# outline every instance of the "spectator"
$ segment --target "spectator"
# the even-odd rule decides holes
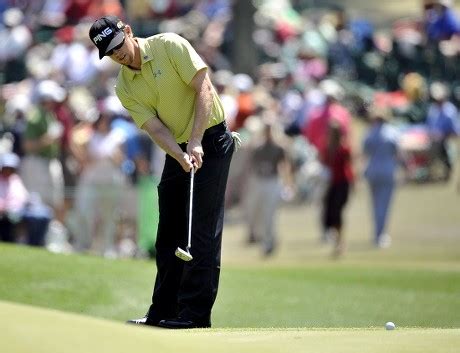
[[[233,83],[238,91],[237,97],[238,111],[233,123],[228,127],[232,130],[238,131],[240,129],[244,126],[244,122],[249,116],[253,115],[256,111],[256,106],[253,93],[254,83],[253,79],[249,75],[240,73],[241,74],[236,74],[233,78]]]
[[[0,240],[7,242],[16,242],[15,227],[18,224],[22,217],[22,213],[27,201],[28,193],[20,177],[17,172],[20,162],[19,157],[13,153],[7,153],[1,156],[0,189]]]
[[[334,28],[335,35],[330,37],[333,38],[329,44],[327,57],[328,63],[329,73],[334,76],[339,77],[342,79],[355,79],[357,76],[357,64],[354,59],[354,48],[356,39],[351,31],[349,27],[349,20],[344,8],[339,6],[328,16],[330,19],[330,23]]]
[[[349,134],[351,121],[351,116],[348,110],[339,103],[344,98],[344,90],[335,80],[328,79],[321,82],[319,87],[326,97],[326,101],[324,105],[311,111],[310,116],[306,119],[306,123],[302,128],[302,133],[317,150],[320,155],[324,154],[327,148],[329,132],[329,126],[332,121],[334,121],[338,123],[342,130],[342,139],[346,140],[349,138]]]
[[[304,90],[300,106],[296,108],[298,109],[293,111],[293,118],[287,126],[285,131],[287,135],[291,136],[295,136],[301,134],[301,129],[306,126],[311,115],[311,112],[319,109],[325,105],[326,98],[323,92],[317,87],[311,87]]]
[[[250,173],[246,197],[246,214],[249,234],[248,235],[248,241],[250,244],[261,240],[264,257],[272,254],[276,247],[277,243],[276,218],[282,190],[282,177],[288,175],[289,165],[285,149],[276,139],[273,132],[274,127],[270,123],[266,123],[263,127],[263,140],[256,144],[250,153],[249,161],[250,169]]]
[[[123,141],[122,148],[122,154],[124,158],[121,166],[123,173],[129,177],[132,183],[136,183],[139,177],[150,174],[150,164],[148,158],[148,148],[142,148],[142,141],[145,145],[149,139],[144,139],[146,134],[139,131],[126,110],[121,104],[119,100],[116,96],[108,96],[103,101],[101,105],[101,113],[108,116],[111,121],[111,128],[114,134],[120,138],[120,141]]]
[[[71,250],[70,245],[65,249],[62,247],[67,245],[66,230],[62,224],[57,222],[52,222],[53,232],[48,232],[50,223],[53,219],[54,216],[53,209],[42,201],[39,194],[33,191],[29,196],[23,215],[23,222],[25,226],[26,234],[26,238],[24,242],[32,246],[46,246],[49,250],[57,252],[67,252]],[[56,246],[58,241],[59,243],[59,247]]]
[[[347,203],[350,191],[353,185],[354,177],[351,158],[351,147],[344,138],[341,126],[335,121],[330,121],[328,129],[327,145],[320,155],[322,163],[330,170],[330,182],[323,201],[323,212],[322,216],[323,228],[326,232],[332,232],[335,244],[332,255],[334,257],[338,257],[342,255],[345,248],[345,244],[343,234],[343,210]]]
[[[231,83],[233,76],[232,72],[225,70],[216,71],[212,77],[212,79],[223,105],[223,107],[227,117],[227,121],[229,125],[234,125],[236,117],[238,113],[238,103],[232,91],[232,87]]]
[[[428,41],[436,43],[443,40],[447,40],[451,39],[453,35],[460,33],[460,22],[458,16],[452,8],[452,0],[424,0],[424,30]]]
[[[398,138],[397,130],[388,123],[389,116],[390,112],[383,108],[373,108],[370,114],[371,126],[367,132],[363,141],[363,152],[367,160],[364,175],[369,185],[372,203],[374,231],[373,240],[375,246],[381,248],[385,248],[391,245],[391,238],[386,232],[388,216],[395,185],[395,177],[398,161],[398,152],[397,148]]]
[[[428,107],[427,92],[426,82],[420,74],[412,72],[405,75],[402,82],[402,88],[405,96],[408,100],[408,104],[403,107],[394,109],[394,114],[403,117],[411,124],[424,123],[426,119]]]
[[[111,129],[111,116],[105,112],[101,112],[93,124],[93,132],[79,158],[83,168],[77,186],[75,206],[79,221],[75,236],[75,248],[80,251],[93,250],[107,257],[117,257],[116,245],[117,213],[125,182],[125,178],[120,169],[120,165],[123,159],[122,146],[125,136],[118,130]],[[101,239],[96,235],[101,234]]]
[[[228,0],[199,0],[195,6],[195,9],[201,12],[209,19],[213,19],[221,17],[227,18],[227,17],[231,16],[231,2]]]
[[[97,18],[103,14],[108,13],[118,16],[122,18],[124,13],[123,8],[119,0],[70,0],[65,2],[66,4],[63,10],[64,10],[65,17],[68,24],[75,24],[79,23],[82,19],[89,18]]]
[[[5,105],[4,124],[3,128],[5,133],[11,133],[13,137],[13,141],[12,152],[16,153],[20,158],[24,155],[22,139],[26,128],[27,123],[26,119],[28,112],[31,107],[31,103],[29,97],[24,94],[16,94],[11,98],[7,101]]]
[[[28,27],[23,23],[24,19],[24,15],[20,9],[16,8],[10,8],[3,13],[3,21],[5,28],[0,30],[0,65],[3,76],[3,82],[7,83],[20,81],[26,78],[27,74],[24,57],[27,50],[32,43],[32,35]]]
[[[86,35],[87,27],[84,23],[73,27],[67,26],[56,31],[54,37],[56,44],[53,48],[49,59],[49,63],[53,68],[55,77],[60,75],[65,82],[70,86],[75,85],[79,85],[83,86],[88,84],[94,80],[97,73],[97,62],[91,56],[93,48],[88,45],[92,45]]]
[[[63,132],[63,125],[58,121],[55,113],[56,105],[64,100],[66,95],[66,91],[54,81],[48,80],[44,80],[36,86],[37,106],[29,112],[26,129],[24,135],[24,148],[25,154],[21,168],[21,174],[27,189],[31,192],[37,192],[45,203],[53,208],[58,222],[63,222],[64,185],[62,165],[58,158],[60,154],[60,143]]]
[[[430,86],[430,95],[433,100],[428,109],[426,123],[433,144],[435,160],[440,160],[444,167],[444,180],[449,180],[452,169],[452,164],[448,149],[449,149],[448,142],[450,137],[460,135],[460,122],[458,116],[458,111],[454,104],[449,99],[449,89],[444,83],[438,82],[433,82]]]

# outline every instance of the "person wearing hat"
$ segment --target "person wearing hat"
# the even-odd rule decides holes
[[[23,146],[25,154],[22,161],[21,166],[20,173],[25,185],[30,192],[37,192],[40,196],[43,202],[54,209],[57,221],[62,222],[64,217],[64,180],[62,164],[59,159],[61,152],[61,139],[64,132],[64,127],[57,117],[55,111],[57,105],[65,99],[66,95],[66,91],[56,82],[52,80],[43,80],[36,85],[35,92],[37,105],[28,112],[26,126],[23,137]]]
[[[28,197],[28,193],[20,177],[17,173],[17,170],[20,164],[20,158],[15,154],[10,152],[3,154],[0,158],[0,235],[0,241],[11,242],[15,242],[15,225],[20,221],[22,212],[26,204]]]
[[[155,246],[157,273],[150,307],[144,318],[128,321],[129,323],[177,329],[184,329],[211,326],[211,312],[217,293],[219,280],[225,192],[229,168],[235,144],[232,133],[227,128],[222,104],[208,74],[208,67],[188,41],[175,33],[162,33],[146,38],[135,37],[131,27],[115,16],[104,16],[95,21],[89,31],[90,39],[98,49],[100,58],[107,56],[121,65],[115,88],[116,94],[138,127],[144,130],[167,155],[158,189],[159,203],[159,221]],[[193,260],[185,262],[175,256],[176,247],[185,248],[187,241],[189,192],[191,176],[195,171],[192,224]]]
[[[398,135],[397,130],[388,123],[390,116],[390,112],[388,108],[373,106],[370,111],[370,119],[371,125],[366,134],[363,141],[362,146],[363,153],[366,158],[364,175],[368,183],[372,202],[374,231],[372,239],[375,246],[379,248],[385,248],[391,245],[391,238],[387,233],[387,226],[388,216],[395,185],[395,178],[398,162]]]
[[[452,170],[452,162],[449,153],[449,146],[448,142],[451,137],[460,135],[460,121],[458,115],[458,109],[450,100],[450,90],[446,84],[440,81],[436,81],[430,84],[429,90],[432,101],[429,105],[426,120],[426,125],[429,132],[433,147],[434,160],[440,160],[444,167],[444,179],[449,180]]]

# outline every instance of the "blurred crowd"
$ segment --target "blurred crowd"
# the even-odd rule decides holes
[[[240,207],[247,211],[248,243],[261,243],[264,256],[271,255],[277,246],[276,216],[280,203],[306,201],[317,204],[320,211],[320,239],[333,242],[333,256],[340,256],[345,248],[342,213],[356,179],[362,174],[353,159],[363,155],[364,175],[369,184],[375,230],[371,238],[376,247],[388,247],[391,241],[386,229],[397,169],[401,168],[406,179],[412,181],[448,181],[452,173],[455,150],[451,140],[460,134],[458,110],[460,103],[460,18],[449,0],[422,0],[418,18],[400,18],[388,28],[376,28],[367,18],[350,18],[346,9],[339,6],[317,7],[313,1],[266,0],[253,2],[252,13],[254,26],[243,39],[235,34],[235,1],[227,0],[129,0],[0,0],[0,228],[1,240],[48,247],[52,251],[90,251],[109,257],[134,256],[152,249],[139,249],[138,214],[139,185],[155,181],[165,156],[134,124],[114,94],[114,83],[119,68],[108,58],[98,59],[97,50],[89,40],[88,29],[95,19],[106,14],[115,14],[131,24],[137,36],[149,36],[161,32],[176,32],[189,40],[210,66],[212,79],[221,97],[231,130],[240,132],[244,142],[242,150],[236,154],[231,168],[227,196],[227,208]],[[257,64],[249,72],[236,72],[235,41],[250,41]],[[370,124],[361,146],[353,137],[353,124],[358,121]]]

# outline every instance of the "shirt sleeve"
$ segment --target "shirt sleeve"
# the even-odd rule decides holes
[[[121,89],[116,85],[115,90],[116,94],[124,107],[129,113],[136,125],[140,128],[152,117],[158,117],[157,113],[154,109],[150,109],[144,105],[139,103],[128,95]]]
[[[188,41],[182,37],[178,35],[170,33],[170,34],[165,35],[165,47],[167,54],[176,70],[183,81],[188,85],[191,81],[197,72],[208,67]]]

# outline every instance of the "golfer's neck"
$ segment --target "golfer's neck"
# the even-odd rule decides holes
[[[132,65],[130,65],[131,68],[136,70],[140,70],[141,68],[141,57],[140,48],[138,43],[137,38],[134,38],[134,59]]]

